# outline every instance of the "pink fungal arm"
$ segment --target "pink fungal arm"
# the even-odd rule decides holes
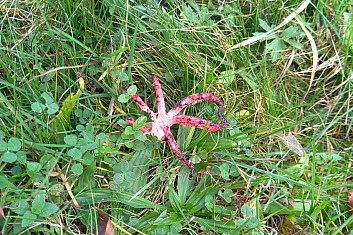
[[[200,129],[204,129],[208,132],[215,132],[228,127],[228,120],[222,115],[223,105],[221,101],[215,96],[209,93],[203,93],[193,94],[183,99],[167,113],[165,105],[164,96],[161,85],[158,79],[155,75],[152,75],[152,79],[157,101],[158,112],[154,113],[138,95],[133,95],[132,98],[141,110],[150,114],[152,121],[152,129],[142,128],[139,130],[145,134],[151,134],[155,136],[160,140],[166,139],[170,148],[176,157],[178,157],[182,164],[186,166],[190,169],[189,179],[193,178],[194,167],[192,163],[186,159],[180,150],[171,132],[170,127],[175,124],[179,124],[186,125]],[[218,109],[218,115],[221,121],[219,124],[216,124],[198,117],[183,115],[178,115],[178,113],[188,106],[198,103],[203,101],[210,101],[217,105]],[[134,122],[134,118],[127,118],[126,120],[132,127]]]

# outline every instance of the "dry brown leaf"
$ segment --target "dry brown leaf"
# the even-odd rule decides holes
[[[347,200],[348,204],[351,209],[350,208],[350,213],[353,214],[353,191],[348,191],[347,194]]]
[[[110,215],[109,214],[102,211],[98,210],[98,231],[97,235],[116,235],[115,231],[114,233],[114,228],[110,219]]]
[[[289,149],[293,152],[302,157],[304,156],[304,150],[302,146],[294,135],[293,136],[291,132],[289,132],[287,136],[285,136],[282,134],[278,135],[280,140],[286,145],[288,149]]]

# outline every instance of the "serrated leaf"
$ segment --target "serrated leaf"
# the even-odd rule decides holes
[[[21,224],[22,227],[26,227],[30,225],[35,221],[36,221],[37,217],[37,216],[29,211],[26,211],[23,215],[22,219]]]
[[[42,217],[47,217],[55,213],[59,210],[59,207],[53,203],[45,203],[42,211],[38,215]]]
[[[27,211],[30,211],[30,207],[29,203],[28,203],[25,201],[21,201],[19,202],[15,202],[13,203],[9,206],[10,210],[17,214],[22,215]]]
[[[19,151],[21,148],[21,142],[18,138],[14,137],[11,137],[8,142],[7,147],[8,145],[8,150],[12,151],[16,152],[14,151]]]
[[[34,214],[38,214],[42,213],[45,203],[45,194],[44,194],[40,193],[42,194],[37,194],[34,199],[32,203],[31,210],[32,213]]]
[[[7,163],[12,163],[16,161],[17,159],[17,155],[15,153],[8,151],[4,153],[1,158],[2,160],[3,161]]]

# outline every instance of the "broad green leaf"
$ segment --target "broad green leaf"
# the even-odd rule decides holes
[[[83,118],[87,118],[91,116],[93,112],[92,110],[88,109],[84,109],[84,110],[81,117]]]
[[[31,104],[31,108],[34,112],[41,113],[45,110],[46,106],[41,103],[37,102],[35,102]]]
[[[134,127],[128,126],[126,127],[125,128],[124,134],[125,133],[127,135],[131,135],[135,134],[136,131],[132,128]]]
[[[33,202],[32,203],[31,212],[34,214],[38,214],[42,213],[45,203],[45,194],[41,193],[39,194],[37,194],[34,198]]]
[[[105,133],[99,133],[99,134],[95,136],[95,143],[100,146],[104,144],[105,143],[107,138]]]
[[[182,234],[180,233],[183,228],[182,224],[180,222],[176,222],[176,220],[170,227],[170,229],[171,235],[175,235]]]
[[[233,191],[230,189],[228,188],[224,190],[223,194],[223,198],[227,203],[231,203],[233,194]]]
[[[46,106],[48,106],[53,103],[53,98],[52,94],[48,92],[45,92],[41,94],[41,97],[44,98]]]
[[[208,219],[197,217],[193,217],[193,222],[195,222],[206,228],[216,232],[218,233],[233,234],[239,234],[240,230],[238,229],[238,225],[232,220],[223,220],[219,221],[212,219]]]
[[[291,26],[287,28],[281,33],[281,36],[284,40],[284,38],[288,38],[288,39],[290,38],[301,37],[305,35],[305,33],[301,31],[299,31],[297,27]]]
[[[47,106],[48,110],[47,108],[47,113],[48,115],[55,114],[59,109],[59,108],[58,104],[54,103],[51,104]]]
[[[96,187],[97,184],[95,180],[94,175],[96,172],[96,164],[93,159],[90,165],[85,166],[83,171],[79,178],[78,183],[77,182],[78,189],[86,189],[84,190],[90,189]],[[92,154],[89,155],[93,156]],[[84,156],[85,157],[86,153]]]
[[[145,116],[140,116],[140,117],[136,119],[133,125],[133,129],[136,131],[145,126],[147,119],[147,117]]]
[[[135,95],[137,91],[137,86],[136,85],[132,85],[128,87],[127,92],[128,95],[131,96]]]
[[[76,148],[73,148],[71,149],[66,153],[70,156],[75,160],[77,160],[82,158],[82,154],[83,154],[81,150]]]
[[[13,203],[9,206],[10,210],[17,214],[22,215],[27,211],[30,211],[31,209],[30,204],[25,201],[21,201],[19,202],[15,202]]]
[[[183,206],[181,203],[181,201],[179,197],[172,186],[170,184],[168,188],[169,190],[168,197],[171,205],[174,211],[177,212],[182,212]]]
[[[21,148],[21,142],[18,138],[14,137],[11,137],[8,142],[8,150],[12,151],[16,152],[14,151],[19,151]]]
[[[68,145],[73,146],[77,145],[78,138],[77,135],[73,134],[69,134],[71,135],[66,135],[64,138],[64,142]]]
[[[195,181],[195,179],[190,180],[188,179],[189,175],[189,169],[183,169],[179,174],[177,184],[178,196],[180,199],[182,205],[184,205],[186,202],[187,198],[189,195],[191,191]]]
[[[147,148],[143,149],[145,150],[136,151],[135,153],[129,162],[129,170],[134,176],[129,183],[128,187],[124,189],[128,192],[134,193],[138,192],[141,188],[147,184],[147,179],[148,175],[147,172],[149,167],[148,163],[152,154],[152,150]]]
[[[26,211],[23,215],[22,219],[21,224],[22,227],[26,227],[30,225],[34,222],[36,221],[37,217],[37,216],[30,211]]]
[[[296,49],[300,49],[299,50],[303,48],[303,44],[300,43],[292,39],[284,38],[282,39],[290,45],[296,48]]]
[[[47,217],[55,213],[59,210],[59,207],[53,203],[45,203],[42,211],[38,215],[42,217]]]
[[[243,216],[247,218],[252,216],[252,213],[251,208],[247,205],[243,205],[241,208],[241,212],[243,215]]]
[[[220,169],[222,178],[226,180],[230,180],[229,175],[230,165],[228,163],[224,163],[218,168]]]
[[[8,180],[7,176],[6,176],[2,174],[0,174],[0,189],[2,189],[6,188],[10,185],[11,185],[10,181]]]
[[[123,103],[127,103],[129,101],[130,97],[128,94],[124,93],[122,94],[120,94],[118,98],[118,102]]]
[[[166,210],[167,208],[166,206],[155,203],[143,198],[139,196],[135,196],[135,195],[131,193],[121,192],[116,192],[111,190],[105,189],[92,189],[81,193],[76,197],[77,201],[80,205],[89,204],[97,204],[101,202],[119,202],[128,206],[138,209],[155,209]]]
[[[134,143],[135,142],[127,142],[123,144],[126,146],[126,147],[131,149],[132,147],[133,149]]]
[[[77,164],[73,164],[71,167],[71,172],[76,175],[81,175],[83,172],[83,166],[79,163],[75,163]]]
[[[205,199],[207,195],[211,196],[213,197],[217,191],[219,186],[217,184],[212,186],[206,187],[200,182],[199,184],[194,191],[187,201],[185,207],[188,211],[187,214],[190,215],[191,215],[195,213],[204,208],[205,208]]]
[[[23,151],[19,151],[16,153],[17,157],[17,161],[22,164],[25,164],[27,161],[27,156],[26,158],[27,152]]]
[[[92,164],[94,161],[94,155],[90,153],[85,153],[82,158],[81,161],[84,165],[88,165],[87,166]]]
[[[169,225],[173,225],[173,224],[182,222],[184,219],[179,213],[171,212],[169,214],[167,210],[165,210],[165,211],[161,213],[159,217],[152,223],[155,225],[164,226]]]
[[[6,142],[4,140],[0,140],[0,151],[7,151],[8,146]]]
[[[227,71],[222,71],[220,74],[219,78],[218,78],[221,84],[225,87],[227,87],[231,85],[235,79],[236,78],[235,75],[235,71],[231,70],[225,70]]]
[[[278,39],[274,39],[274,40],[267,44],[265,50],[267,52],[271,51],[276,52],[281,51],[285,49],[286,49],[286,47],[283,41],[283,40]]]
[[[353,50],[353,14],[350,12],[345,12],[343,13],[344,23],[344,34],[343,34],[345,46],[350,50]]]
[[[74,110],[74,112],[75,116],[80,117],[82,118],[83,114],[83,113],[82,109],[77,108],[77,109]]]
[[[7,163],[12,163],[16,161],[17,159],[17,155],[15,153],[8,151],[4,153],[1,158],[2,160],[3,161]]]
[[[27,170],[30,172],[39,172],[40,168],[41,170],[41,165],[37,162],[27,162]]]

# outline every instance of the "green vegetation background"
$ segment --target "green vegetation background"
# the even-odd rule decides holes
[[[114,0],[90,1],[5,1],[0,6],[0,234],[77,234],[109,231],[111,225],[117,234],[353,234],[353,173],[352,168],[353,108],[353,68],[352,64],[353,32],[352,2],[348,1],[179,1],[118,1]],[[188,173],[164,142],[143,135],[138,130],[149,121],[129,97],[137,92],[152,107],[156,110],[155,97],[150,77],[154,73],[160,78],[168,109],[188,95],[199,92],[211,92],[223,101],[230,127],[213,134],[176,124],[172,129],[180,148],[196,166],[196,175],[193,180],[187,180]],[[204,102],[187,109],[187,114],[217,121],[216,108],[212,103]],[[138,120],[131,129],[124,120],[129,115]],[[129,87],[125,93],[121,87]]]

